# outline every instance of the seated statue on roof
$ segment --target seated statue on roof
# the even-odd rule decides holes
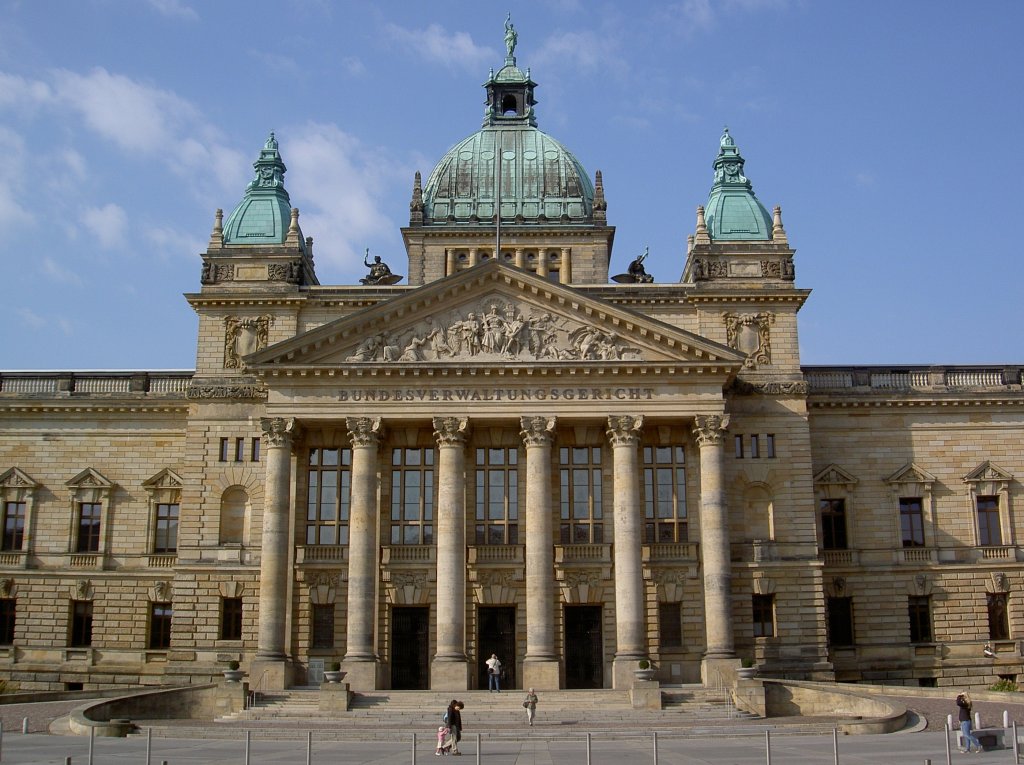
[[[370,269],[369,273],[367,276],[360,279],[360,283],[366,285],[389,285],[394,284],[401,280],[402,276],[393,274],[387,264],[383,262],[380,256],[375,256],[372,263],[368,262],[369,254],[369,248],[367,248],[364,257],[364,265]]]
[[[649,248],[645,247],[644,252],[634,260],[629,263],[626,273],[613,276],[612,280],[619,283],[652,283],[654,280],[653,276],[647,273],[643,263],[649,253]]]

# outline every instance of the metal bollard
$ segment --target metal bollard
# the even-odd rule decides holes
[[[90,727],[90,731],[88,751],[88,765],[93,765],[94,742],[95,736],[95,727]]]
[[[591,735],[588,731],[586,734],[586,761],[587,765],[591,765]]]
[[[771,765],[771,752],[770,735],[770,731],[766,730],[765,733],[766,755],[766,765]]]
[[[948,714],[947,717],[947,729],[951,731],[954,730],[952,714]]]
[[[1002,726],[1004,729],[1010,727],[1009,718],[1009,710],[1003,710],[1002,721]]]
[[[71,756],[67,756],[66,758],[65,756],[65,765],[71,765],[72,761],[72,760]]]
[[[839,765],[838,740],[838,730],[835,726],[833,729],[833,737],[834,759],[834,764]]]
[[[1012,724],[1013,745],[1012,747],[1014,755],[1014,762],[1015,764],[1019,762],[1019,744],[1017,736],[1017,724],[1015,720]]]
[[[28,734],[29,730],[29,719],[25,716],[22,723],[22,734]]]
[[[654,765],[658,765],[658,744],[657,731],[652,731],[653,741],[653,745]]]
[[[306,765],[311,765],[312,761],[312,731],[307,731],[307,744],[306,761]]]
[[[152,741],[152,728],[147,728],[146,753],[146,759],[145,761],[146,765],[150,765],[151,761]]]
[[[947,765],[951,765],[952,761],[951,757],[950,732],[946,731],[944,735],[945,740],[946,760]]]
[[[477,732],[476,737],[477,750],[476,759],[477,765],[481,762],[481,734]]]
[[[417,737],[416,732],[412,732],[412,748],[411,761],[412,765],[416,765],[416,755]],[[248,765],[248,760],[245,764]]]
[[[251,731],[246,729],[245,736],[245,748],[244,765],[250,765],[251,743]]]
[[[975,712],[973,719],[973,729],[976,730],[982,727],[981,724],[980,712]]]

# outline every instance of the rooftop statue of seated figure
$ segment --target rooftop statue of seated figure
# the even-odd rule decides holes
[[[643,263],[649,253],[649,248],[645,247],[644,252],[638,257],[629,263],[626,273],[613,276],[612,280],[619,283],[652,283],[654,280],[653,276],[647,273]]]
[[[381,256],[374,256],[373,263],[369,262],[369,250],[367,247],[364,257],[364,265],[370,269],[368,275],[359,280],[362,285],[392,285],[399,281],[404,277],[392,273],[388,265],[382,261]]]

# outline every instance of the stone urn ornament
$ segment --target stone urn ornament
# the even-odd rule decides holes
[[[634,671],[635,678],[639,680],[653,680],[656,674],[656,670],[647,659],[641,659],[638,663],[638,667]]]
[[[347,673],[343,671],[340,671],[340,662],[335,661],[329,664],[329,669],[324,671],[323,675],[325,683],[340,683]]]
[[[751,659],[747,658],[743,658],[741,661],[741,665],[737,670],[737,677],[743,679],[751,679],[755,677],[758,670]]]
[[[231,682],[239,682],[244,677],[245,673],[239,668],[240,664],[237,660],[233,660],[228,663],[228,669],[223,671],[223,675],[226,681]]]

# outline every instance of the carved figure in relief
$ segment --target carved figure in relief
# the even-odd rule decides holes
[[[517,312],[514,306],[510,305],[506,307],[505,316],[505,340],[502,349],[502,354],[514,356],[519,355],[521,348],[521,335],[525,327],[525,322],[522,315]]]
[[[463,342],[463,347],[469,355],[477,355],[480,350],[480,339],[479,335],[481,326],[474,313],[470,312],[465,320],[461,321],[461,334]]]
[[[496,306],[492,304],[489,311],[484,317],[482,323],[482,336],[480,342],[481,351],[487,353],[496,353],[499,347],[499,339],[504,335],[504,322],[501,316],[497,314],[497,310]]]
[[[431,350],[434,354],[435,358],[441,358],[451,354],[451,350],[447,340],[445,330],[437,326],[433,317],[428,317],[427,322],[428,326],[427,339]]]
[[[402,353],[398,360],[403,362],[410,361],[420,361],[424,358],[419,349],[426,343],[426,337],[421,337],[413,336]]]

